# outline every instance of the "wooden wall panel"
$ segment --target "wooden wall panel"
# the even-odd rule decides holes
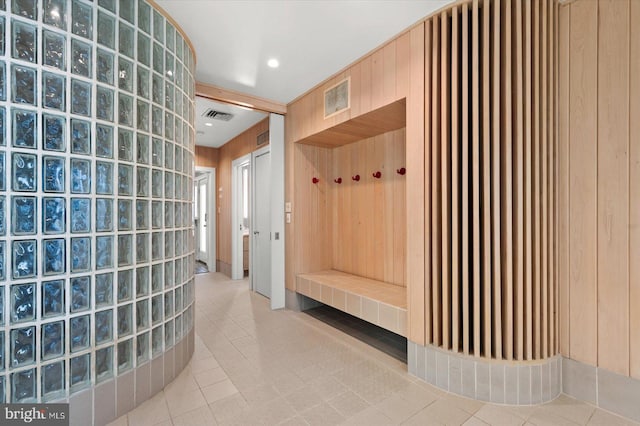
[[[202,167],[209,167],[214,168],[218,166],[219,156],[219,149],[215,148],[200,146],[195,146],[195,165]]]

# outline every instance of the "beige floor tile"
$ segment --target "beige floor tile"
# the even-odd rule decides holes
[[[350,390],[328,401],[329,404],[334,408],[343,416],[347,418],[351,417],[370,407],[370,404]]]
[[[474,416],[470,418],[464,423],[463,422],[463,426],[487,426],[491,424],[486,423],[478,418]]]
[[[361,426],[365,425],[370,426],[389,426],[393,425],[398,424],[386,416],[381,412],[374,407],[370,407],[353,416],[349,418],[344,421],[341,425],[348,426]]]
[[[278,424],[278,426],[307,426],[309,425],[303,418],[299,416],[295,416]]]
[[[302,413],[302,416],[307,423],[312,426],[327,426],[341,424],[345,419],[342,415],[328,404],[323,402],[323,403],[312,408]]]
[[[190,362],[191,372],[195,375],[204,371],[220,367],[219,363],[213,356],[209,356],[204,358],[194,359]]]
[[[593,414],[588,423],[588,425],[593,426],[618,426],[637,425],[639,424],[627,419],[626,419],[608,412],[600,409],[596,409]]]
[[[127,415],[126,414],[111,422],[106,425],[108,426],[128,426],[129,424]]]
[[[467,421],[471,417],[471,414],[455,406],[455,404],[448,400],[440,399],[426,407],[410,418],[403,424],[410,425],[426,425],[433,424],[456,425],[460,425]]]
[[[285,372],[284,374],[280,374],[277,378],[273,380],[273,385],[280,394],[285,395],[290,393],[303,387],[305,384],[297,375],[292,372]]]
[[[160,392],[139,406],[135,409],[128,413],[129,424],[132,426],[149,426],[158,424],[171,419],[169,409],[166,401],[164,392]]]
[[[533,414],[527,421],[537,426],[549,426],[553,425],[566,426],[574,426],[578,424],[556,414],[551,410],[544,406],[540,406],[535,410]]]
[[[226,372],[221,368],[215,368],[213,369],[204,371],[199,373],[194,376],[195,380],[200,388],[203,388],[222,381],[228,378]]]
[[[172,419],[182,414],[207,405],[207,403],[200,389],[197,389],[180,393],[173,392],[171,395],[167,394],[166,399]]]
[[[333,377],[329,376],[323,376],[317,378],[309,383],[313,391],[317,393],[324,401],[330,400],[341,394],[342,394],[348,390],[348,388]]]
[[[381,402],[375,405],[375,407],[395,422],[401,423],[407,420],[418,412],[437,400],[437,397],[433,396],[421,398],[409,397],[404,393],[398,392],[385,399]]]
[[[577,400],[565,395],[561,395],[553,401],[544,405],[549,410],[555,414],[570,420],[579,424],[586,425],[589,421],[596,409],[594,406]]]
[[[248,404],[240,393],[237,393],[233,395],[216,401],[209,405],[211,411],[219,424],[227,424],[232,423],[232,420],[240,416],[243,412],[249,408]]]
[[[238,393],[238,390],[230,380],[227,379],[222,381],[206,387],[202,389],[202,393],[207,403],[211,404],[217,401],[232,395]]]
[[[174,426],[213,426],[218,425],[208,406],[206,405],[195,410],[187,412],[178,416],[173,418],[173,422]]]
[[[279,397],[280,395],[277,391],[273,385],[267,383],[251,387],[247,389],[241,391],[245,399],[250,406],[258,406],[269,402]]]
[[[164,390],[167,400],[173,399],[175,395],[183,394],[199,389],[199,387],[188,366],[183,372],[170,383],[166,386]]]
[[[259,425],[267,425],[269,426],[278,424],[290,419],[297,415],[294,409],[281,397],[264,404],[250,408],[246,411],[238,418],[238,422],[242,424]]]
[[[519,426],[524,424],[525,420],[515,414],[511,411],[504,407],[490,404],[486,404],[474,414],[474,417],[479,419],[490,425],[515,426]]]
[[[284,396],[285,400],[299,413],[303,412],[323,402],[322,398],[312,389],[310,385],[307,385]]]

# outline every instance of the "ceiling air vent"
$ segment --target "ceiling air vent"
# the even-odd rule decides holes
[[[235,116],[232,114],[212,109],[208,109],[201,115],[206,118],[224,121],[229,121]]]
[[[257,146],[260,146],[266,144],[269,140],[269,132],[268,130],[262,133],[257,136]]]

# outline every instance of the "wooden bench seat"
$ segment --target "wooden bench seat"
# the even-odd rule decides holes
[[[333,270],[328,270],[319,272],[298,274],[296,278],[297,292],[315,300],[343,311],[393,332],[406,337],[407,312],[406,287],[399,286]]]

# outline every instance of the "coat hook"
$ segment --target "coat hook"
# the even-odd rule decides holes
[[[334,181],[335,183],[340,184],[342,183],[342,178],[340,177],[336,179],[334,179]]]
[[[405,175],[406,173],[406,169],[403,167],[399,169],[397,169],[397,173],[401,175]]]
[[[355,181],[359,181],[360,179],[360,175],[358,174],[353,176],[352,175],[352,180]]]
[[[378,171],[374,173],[373,172],[372,176],[377,179],[380,179],[381,177],[381,173],[382,172]]]
[[[312,178],[312,183],[315,184],[317,184],[319,181],[319,179],[315,177]]]

